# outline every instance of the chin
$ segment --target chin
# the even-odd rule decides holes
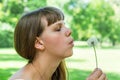
[[[73,55],[73,51],[71,51],[65,54],[67,54],[65,57],[65,58],[70,57]]]
[[[67,57],[71,57],[73,54],[73,52],[71,52],[71,54]]]

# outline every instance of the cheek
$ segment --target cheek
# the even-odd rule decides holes
[[[71,56],[73,52],[72,49],[73,48],[69,48],[64,38],[60,37],[62,38],[56,37],[52,38],[46,39],[46,46],[47,50],[49,53],[59,57],[65,58]]]
[[[44,46],[48,49],[46,50],[53,51],[51,50],[57,51],[61,49],[63,47],[64,47],[66,42],[65,41],[65,37],[61,35],[49,35],[43,38],[44,40],[43,39],[44,43]]]
[[[65,41],[64,40],[62,37],[47,37],[45,41],[46,46],[47,48],[47,46],[52,48],[53,46],[53,48],[56,47],[54,48],[58,47],[62,47]]]

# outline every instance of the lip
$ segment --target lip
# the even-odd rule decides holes
[[[72,40],[74,39],[70,40],[69,45],[75,46],[74,45],[74,40]]]

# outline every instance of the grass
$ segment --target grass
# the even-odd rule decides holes
[[[95,62],[93,50],[89,48],[74,48],[74,55],[71,57],[66,59],[69,75],[69,80],[85,80],[87,76],[89,76],[90,73],[94,70],[95,66]],[[120,60],[120,53],[119,55],[120,50],[118,49],[110,49],[106,48],[108,49],[97,49],[98,61],[99,66],[98,64],[98,66],[106,73],[109,80],[120,80],[120,68],[119,70],[120,66],[119,62]],[[14,50],[15,49],[0,49],[0,80],[8,80],[11,75],[13,74],[20,68],[26,64],[26,60],[25,60],[18,55]]]

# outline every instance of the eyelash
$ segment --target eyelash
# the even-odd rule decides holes
[[[59,27],[55,30],[57,31],[61,31],[61,26],[57,26]]]

